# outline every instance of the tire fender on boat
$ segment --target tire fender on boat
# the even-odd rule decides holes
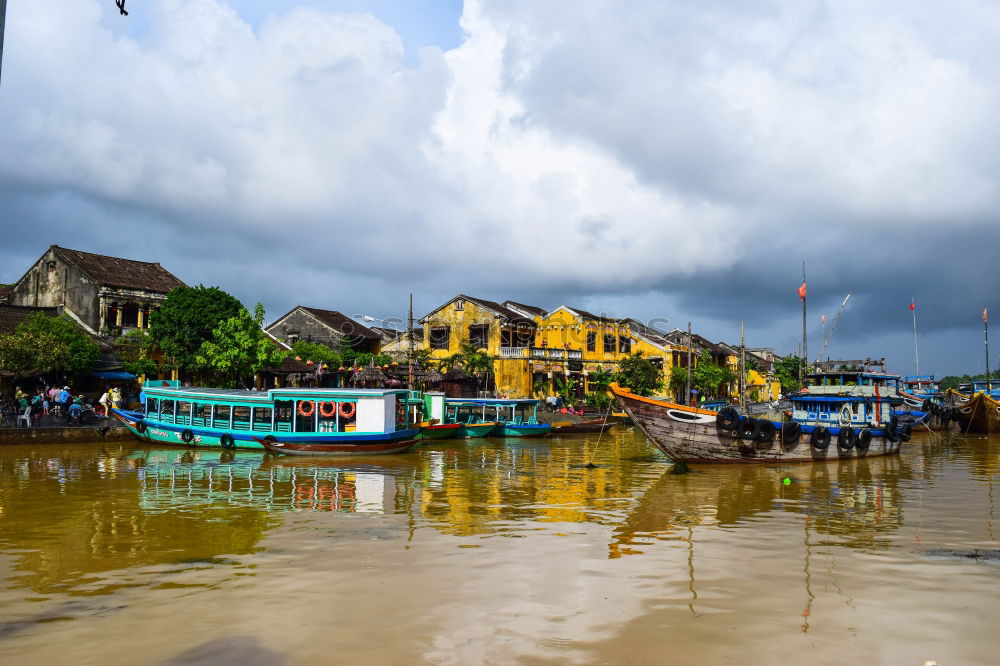
[[[910,423],[906,423],[899,427],[899,437],[903,442],[907,442],[911,439],[912,433],[912,426]]]
[[[187,443],[191,443],[194,438],[194,433],[188,429],[181,432],[180,437],[183,442]]]
[[[229,433],[225,433],[220,436],[220,445],[224,448],[230,449],[235,447],[235,441],[233,436]]]
[[[799,423],[795,421],[789,421],[782,424],[781,429],[781,437],[782,443],[788,445],[797,444],[801,436],[801,427]]]
[[[737,410],[731,406],[727,406],[720,410],[716,418],[716,424],[719,429],[729,431],[733,430],[738,424],[740,420],[740,416]]]
[[[757,439],[760,433],[761,424],[757,419],[746,416],[742,416],[736,428],[736,434],[739,438],[752,441]]]
[[[857,440],[855,440],[854,445],[859,451],[867,451],[869,446],[872,444],[872,431],[868,428],[863,428],[858,434]]]
[[[837,444],[840,449],[848,450],[855,446],[857,436],[853,428],[847,426],[841,427],[837,437]]]
[[[813,430],[811,435],[810,442],[813,447],[817,449],[826,449],[829,445],[831,437],[829,429],[824,426],[816,426]]]
[[[774,442],[777,432],[773,422],[766,419],[758,419],[759,429],[756,439],[759,442],[765,444]]]
[[[898,441],[900,437],[898,427],[898,420],[897,416],[893,415],[888,424],[885,424],[885,429],[886,437],[889,441],[894,443]]]

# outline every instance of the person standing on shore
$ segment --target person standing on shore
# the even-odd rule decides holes
[[[110,416],[109,408],[111,403],[110,388],[102,394],[98,401],[103,408],[104,412],[104,416]]]
[[[120,388],[116,387],[113,387],[109,390],[112,406],[115,409],[120,409],[122,405],[122,394]]]

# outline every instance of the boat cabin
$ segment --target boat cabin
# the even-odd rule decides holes
[[[808,374],[806,387],[799,393],[791,396],[793,420],[810,425],[825,425],[829,427],[878,425],[889,423],[894,407],[903,401],[898,394],[899,376],[883,373],[839,371]]]
[[[906,376],[903,381],[903,391],[912,395],[924,397],[929,397],[938,395],[940,391],[938,383],[933,375],[925,376]]]
[[[470,423],[497,422],[514,425],[538,425],[537,416],[538,401],[533,399],[473,399],[446,399],[447,422]]]

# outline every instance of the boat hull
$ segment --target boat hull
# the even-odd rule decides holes
[[[493,433],[500,424],[493,422],[469,424],[459,424],[460,426],[453,434],[454,438],[464,439],[484,437]]]
[[[625,410],[654,445],[670,459],[699,463],[741,463],[812,462],[899,454],[900,442],[889,441],[884,430],[875,430],[869,446],[864,451],[855,447],[840,449],[835,442],[839,428],[831,428],[832,441],[826,448],[820,449],[810,445],[810,436],[804,432],[795,443],[782,443],[780,430],[773,442],[765,443],[738,439],[732,432],[720,429],[716,424],[717,413],[636,396],[625,392],[615,391],[615,395]]]
[[[493,436],[512,437],[543,437],[549,435],[551,431],[551,424],[501,424],[492,434]]]
[[[576,423],[561,425],[552,424],[552,435],[576,434],[593,433],[600,433],[617,425],[618,420],[608,421],[601,419],[592,420]]]
[[[384,455],[404,453],[418,442],[414,439],[399,441],[388,441],[364,443],[319,443],[272,441],[265,439],[258,439],[259,443],[267,452],[278,455],[305,456],[335,456],[339,457],[354,456]]]
[[[986,394],[981,392],[969,397],[956,393],[956,401],[958,425],[963,433],[988,434],[1000,432],[1000,402]]]
[[[427,440],[444,439],[452,437],[460,427],[460,424],[436,424],[434,425],[422,426],[415,439],[420,440]]]
[[[260,441],[269,436],[275,440],[298,445],[332,445],[349,448],[356,447],[360,455],[364,455],[384,444],[392,444],[407,440],[413,440],[419,430],[414,428],[388,433],[294,433],[212,429],[195,426],[169,424],[147,421],[142,413],[112,409],[113,416],[126,425],[139,442],[186,447],[209,447],[266,450]]]

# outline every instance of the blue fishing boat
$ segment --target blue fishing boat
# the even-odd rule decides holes
[[[657,448],[671,459],[693,462],[805,462],[897,454],[901,443],[910,439],[912,425],[901,422],[892,412],[902,401],[898,394],[898,375],[863,371],[832,371],[810,374],[806,388],[790,397],[791,405],[790,420],[777,421],[741,414],[733,407],[725,407],[717,412],[635,395],[613,383],[611,389],[615,397]]]
[[[539,423],[537,419],[538,401],[533,399],[470,399],[447,399],[446,403],[450,411],[453,407],[457,415],[464,413],[473,413],[480,422],[493,422],[497,424],[489,434],[493,436],[515,437],[530,436],[545,436],[551,432],[551,424]]]
[[[154,381],[144,385],[145,411],[111,410],[140,441],[186,446],[259,449],[293,455],[362,455],[398,453],[411,448],[418,429],[408,422],[406,403],[407,391],[402,389],[366,390],[357,389],[283,388],[263,392],[209,388],[180,387],[174,382]]]

